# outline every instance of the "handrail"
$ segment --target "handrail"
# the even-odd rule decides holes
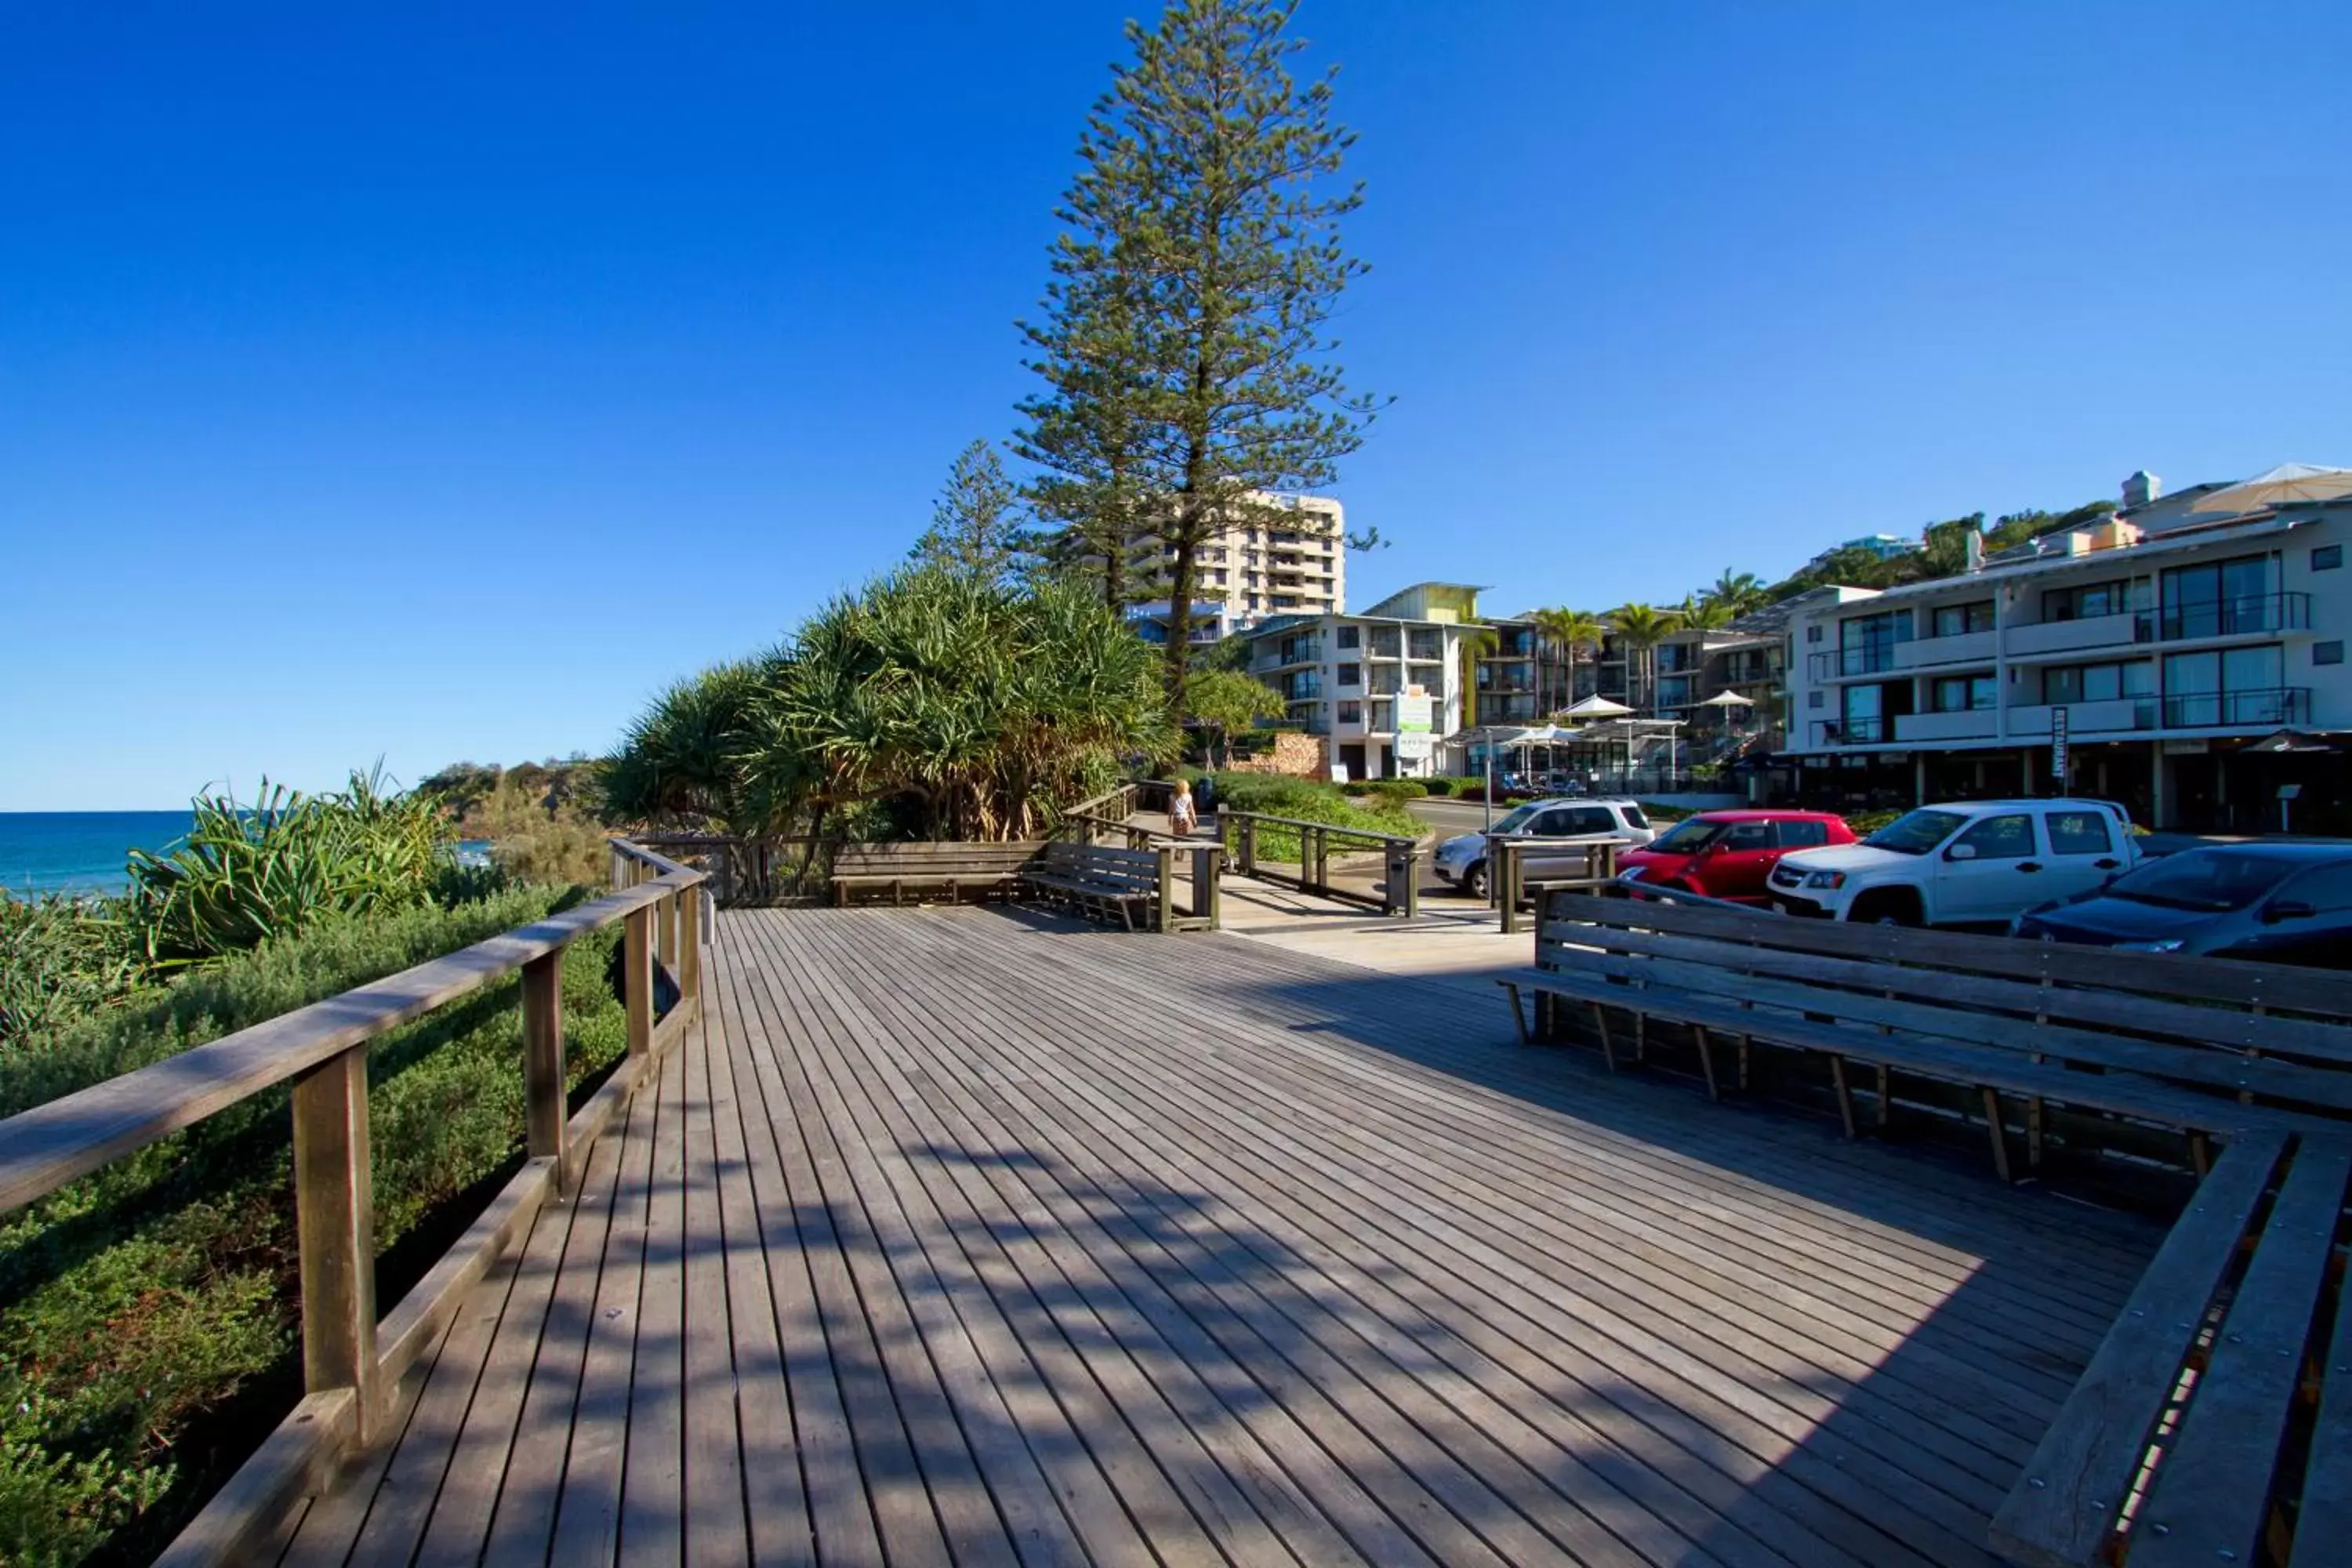
[[[1217,833],[1234,868],[1243,875],[1297,887],[1301,890],[1339,900],[1379,908],[1385,914],[1418,915],[1421,839],[1339,826],[1223,808],[1217,814]],[[1378,898],[1331,885],[1328,874],[1329,840],[1333,835],[1378,846],[1385,859],[1381,893]],[[1260,868],[1257,853],[1257,834],[1261,826],[1289,827],[1299,832],[1301,859],[1295,878]]]
[[[1416,837],[1394,835],[1304,819],[1286,818],[1262,813],[1221,810],[1218,814],[1221,821],[1226,818],[1246,818],[1258,823],[1312,829],[1326,834],[1369,840],[1387,846],[1417,846],[1421,840]]]
[[[157,1561],[175,1565],[244,1561],[281,1514],[346,1449],[373,1441],[390,1413],[392,1390],[550,1194],[572,1190],[583,1155],[660,1055],[700,1012],[707,875],[625,840],[612,841],[614,892],[0,1121],[0,1215],[17,1210],[85,1174],[289,1079],[305,1397]],[[500,1194],[388,1315],[376,1314],[367,1047],[383,1034],[521,970],[527,1161]],[[572,941],[620,921],[624,924],[627,1056],[588,1103],[568,1117],[559,964]],[[657,1021],[653,1011],[656,962],[675,980],[679,1001]]]

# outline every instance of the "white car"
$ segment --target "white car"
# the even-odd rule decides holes
[[[1937,805],[1917,808],[1853,845],[1792,853],[1778,862],[1767,884],[1770,904],[1785,913],[1905,926],[2004,924],[2032,907],[2095,889],[2139,863],[2140,853],[2125,811],[2111,802],[2072,799],[2023,799]]]
[[[1442,842],[1434,854],[1433,867],[1441,879],[1474,898],[1486,898],[1489,837],[1590,840],[1612,839],[1626,845],[1648,845],[1656,834],[1638,804],[1631,799],[1590,799],[1579,797],[1548,799],[1524,803],[1499,818],[1489,831],[1464,834]],[[1549,868],[1540,853],[1528,856],[1525,866],[1529,877],[1540,877]]]

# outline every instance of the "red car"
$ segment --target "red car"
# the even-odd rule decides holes
[[[1706,811],[1682,820],[1647,847],[1620,855],[1621,870],[1638,873],[1642,880],[1735,901],[1761,904],[1767,900],[1766,879],[1781,855],[1798,850],[1853,843],[1856,837],[1841,816],[1827,813],[1769,809]]]

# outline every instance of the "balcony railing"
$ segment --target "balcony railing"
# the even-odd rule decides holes
[[[2212,728],[2240,726],[2287,726],[2309,721],[2311,689],[2280,687],[2227,692],[2168,695],[2161,700],[2164,728]]]
[[[1812,738],[1814,745],[1879,745],[1886,743],[1889,735],[1888,721],[1884,716],[1834,721],[1816,721],[1812,726]]]
[[[2143,613],[2137,634],[2140,639],[2168,641],[2305,629],[2310,626],[2309,595],[2303,593],[2280,593],[2168,606],[2156,616]]]
[[[1855,647],[1813,653],[1808,657],[1811,678],[1817,680],[1894,671],[1896,667],[1896,650],[1902,644],[1885,642],[1865,644]]]

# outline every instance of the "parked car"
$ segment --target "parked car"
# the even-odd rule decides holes
[[[1902,925],[2003,925],[2031,907],[2097,889],[2140,861],[2140,851],[2125,812],[2113,803],[2081,799],[2025,799],[1946,804],[1919,807],[1855,844],[1789,854],[1774,868],[1768,882],[1771,905],[1788,913]]]
[[[2301,843],[2252,843],[2190,849],[2146,863],[2097,890],[2042,904],[2021,916],[2013,928],[2019,936],[2134,951],[2242,958],[2334,968],[2352,968],[2352,846]]]
[[[1675,825],[1646,847],[1620,857],[1624,879],[1748,903],[1763,903],[1768,897],[1767,881],[1772,868],[1790,851],[1853,844],[1855,837],[1841,816],[1822,812],[1762,809],[1702,811]]]
[[[1630,799],[1551,798],[1524,803],[1496,820],[1490,830],[1460,835],[1441,843],[1433,860],[1439,878],[1474,898],[1486,898],[1489,837],[1591,840],[1608,839],[1636,846],[1648,844],[1656,834],[1637,803]],[[1530,878],[1540,877],[1567,862],[1549,861],[1539,853],[1531,853],[1524,864]]]

